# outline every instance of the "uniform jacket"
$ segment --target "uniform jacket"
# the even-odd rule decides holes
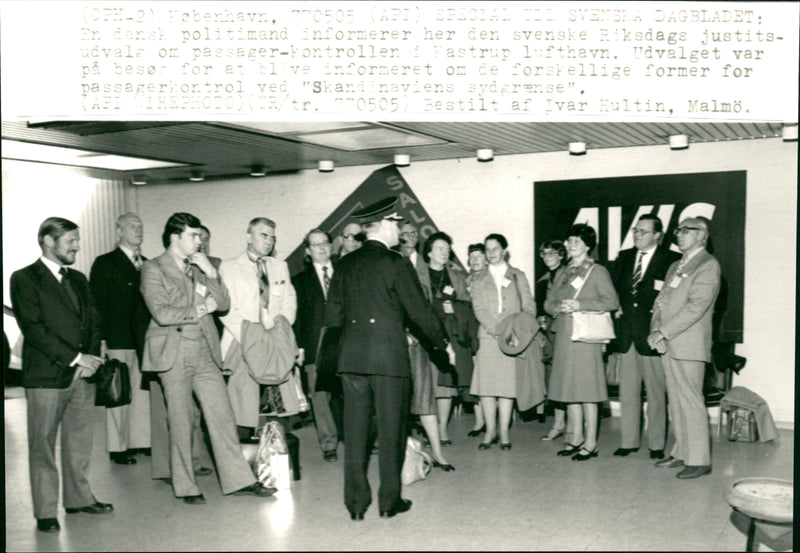
[[[198,319],[195,305],[200,303],[191,280],[182,272],[169,252],[165,251],[161,256],[143,263],[141,275],[141,291],[152,318],[146,333],[145,348],[142,371],[163,372],[171,369],[175,363],[184,326],[197,324],[209,345],[213,359],[218,366],[222,367],[218,334],[211,315],[206,315]],[[213,297],[218,305],[218,310],[226,310],[229,305],[229,297],[221,278],[210,279],[195,266],[194,271],[196,283],[205,286],[207,296]]]
[[[140,291],[141,275],[124,251],[118,247],[112,251],[97,257],[92,266],[90,274],[91,291],[102,320],[101,336],[109,349],[135,349],[141,360],[146,331],[151,317]]]
[[[297,345],[305,350],[305,363],[313,365],[316,361],[316,353],[320,334],[324,321],[326,301],[322,286],[312,263],[307,263],[304,270],[293,277],[292,281],[297,297],[297,314],[294,329]],[[337,268],[334,267],[334,275]]]
[[[13,273],[10,280],[10,295],[16,319],[23,336],[22,373],[22,385],[27,388],[67,388],[72,381],[76,368],[69,366],[79,353],[100,355],[100,317],[95,307],[85,274],[68,268],[68,275],[81,307],[78,312],[62,286],[50,270],[40,259],[34,263]]]
[[[692,257],[680,273],[677,273],[679,262],[673,263],[666,274],[663,287],[656,300],[651,325],[651,331],[659,331],[667,340],[668,353],[673,359],[710,362],[712,342],[712,319],[715,301],[719,292],[721,273],[720,265],[714,257],[703,249]]]
[[[619,297],[622,314],[615,325],[617,337],[613,346],[616,351],[627,352],[633,342],[639,355],[655,356],[659,354],[648,346],[647,339],[650,329],[653,303],[664,283],[665,274],[672,263],[680,259],[680,254],[658,246],[654,252],[638,286],[636,295],[632,294],[632,278],[638,249],[634,248],[621,251],[612,268],[611,277]]]
[[[437,348],[444,349],[447,343],[444,328],[430,303],[425,297],[418,278],[409,260],[377,240],[367,240],[361,248],[340,259],[336,267],[329,291],[325,320],[327,326],[341,327],[338,363],[339,373],[374,374],[411,378],[404,320],[406,316]]]
[[[224,326],[221,345],[223,357],[232,341],[241,341],[241,324],[244,319],[253,322],[259,321],[260,299],[260,292],[255,265],[249,258],[245,251],[240,255],[232,259],[223,261],[219,269],[221,277],[230,295],[230,310],[221,319]],[[267,271],[270,283],[269,302],[266,317],[263,322],[265,329],[272,328],[276,315],[282,315],[288,320],[290,325],[294,324],[297,310],[297,302],[295,290],[292,284],[286,262],[272,257],[267,257]]]
[[[488,268],[475,277],[471,285],[471,291],[474,313],[481,325],[478,334],[479,338],[495,337],[497,324],[503,319],[513,313],[524,311],[536,316],[536,309],[534,299],[527,279],[522,271],[508,265],[504,276],[509,282],[501,289],[502,309],[498,313],[498,298],[497,287],[491,273]]]

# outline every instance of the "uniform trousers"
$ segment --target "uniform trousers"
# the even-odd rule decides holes
[[[644,380],[647,402],[647,428],[648,448],[652,450],[664,450],[666,436],[666,387],[664,369],[659,356],[640,355],[632,343],[628,351],[619,355],[619,384],[621,419],[621,448],[636,449],[640,447],[641,395],[641,385]]]
[[[56,463],[55,447],[58,430],[61,425],[61,460],[63,492],[63,504],[65,508],[81,508],[95,503],[88,477],[89,462],[92,450],[95,386],[82,379],[76,379],[66,389],[48,388],[27,388],[25,392],[27,403],[27,421],[29,460],[29,471],[35,519],[57,518],[59,493],[59,475]]]
[[[315,364],[307,364],[305,367],[309,393],[311,400],[315,425],[318,439],[322,452],[335,451],[338,445],[338,436],[337,427],[332,410],[331,401],[331,394],[326,391],[316,391],[317,374]]]
[[[194,414],[194,395],[198,400],[206,422],[223,494],[228,494],[254,483],[256,479],[241,450],[236,430],[230,402],[221,372],[214,361],[206,339],[201,336],[196,340],[181,338],[175,366],[159,375],[163,386],[167,409],[170,441],[170,459],[173,489],[176,497],[184,497],[201,493],[195,482],[192,460],[192,430]]]
[[[705,373],[705,363],[701,361],[678,360],[666,354],[662,356],[669,402],[669,412],[676,441],[671,453],[672,457],[683,460],[686,465],[695,466],[711,466],[708,416],[703,394],[703,385]]]
[[[148,390],[141,390],[141,376],[138,357],[135,350],[123,349],[108,349],[107,356],[111,359],[116,359],[125,363],[129,369],[131,392],[131,403],[123,406],[106,409],[106,449],[110,452],[124,452],[130,449],[151,448],[150,411],[150,400]]]
[[[411,386],[410,378],[395,377],[378,375],[342,374],[344,394],[345,470],[344,501],[350,512],[364,512],[371,503],[371,490],[367,476],[368,465],[372,444],[370,428],[373,412],[376,416],[380,483],[378,494],[379,510],[384,511],[390,510],[400,500],[401,488],[401,474],[405,455]]]

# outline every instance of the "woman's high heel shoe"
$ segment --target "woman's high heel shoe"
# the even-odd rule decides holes
[[[438,461],[434,460],[433,461],[433,467],[436,468],[441,468],[443,471],[447,472],[451,471],[455,471],[455,467],[451,464],[447,463],[448,464],[439,463]]]
[[[591,451],[585,448],[581,448],[579,453],[572,457],[572,461],[585,461],[592,458],[598,456],[598,448],[596,447]],[[585,451],[587,453],[581,453]]]
[[[479,445],[479,449],[482,450],[487,450],[491,448],[493,444],[498,443],[499,439],[496,435],[491,441],[487,442],[483,442]]]
[[[509,442],[507,443],[501,443],[500,446],[501,450],[510,450],[512,446],[513,445]]]
[[[557,453],[558,456],[567,457],[571,456],[579,452],[583,445],[582,441],[581,444],[576,445],[568,444],[566,448],[559,451]]]
[[[542,441],[552,441],[563,435],[564,435],[564,429],[557,430],[559,429],[552,428],[546,435],[541,438]]]
[[[476,437],[485,432],[486,428],[485,423],[481,428],[477,429],[470,430],[468,433],[469,438],[470,437]]]

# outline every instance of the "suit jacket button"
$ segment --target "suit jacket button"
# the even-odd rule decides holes
[[[351,320],[351,324],[355,324],[356,322],[356,320]]]
[[[634,303],[633,305],[634,307],[638,307],[638,303]]]
[[[178,331],[176,332],[180,332],[182,331],[182,327],[178,327],[176,330]]]
[[[368,321],[372,324],[376,323],[375,322],[375,319],[373,318],[372,318]]]

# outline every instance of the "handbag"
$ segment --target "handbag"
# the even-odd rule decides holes
[[[606,344],[616,337],[612,318],[610,312],[586,311],[577,311],[572,313],[573,317],[573,324],[571,340],[576,342],[593,343],[601,343]],[[586,281],[595,265],[592,265],[587,274],[574,294],[573,299],[576,299]]]
[[[280,423],[276,421],[266,421],[262,428],[259,439],[259,443],[253,463],[253,471],[259,483],[266,487],[270,487],[278,489],[289,489],[291,485],[290,466],[288,446]]]
[[[747,408],[737,407],[730,418],[728,441],[747,442],[753,442],[758,441],[758,432],[754,412]]]
[[[421,442],[410,436],[407,439],[406,452],[401,474],[401,480],[403,485],[407,486],[421,480],[425,479],[432,469],[432,457],[422,450]]]
[[[117,407],[127,405],[131,403],[131,386],[128,365],[119,360],[107,358],[105,362],[99,367],[91,377],[87,378],[87,382],[94,382],[96,385],[95,400],[95,406],[101,406],[109,408]]]

